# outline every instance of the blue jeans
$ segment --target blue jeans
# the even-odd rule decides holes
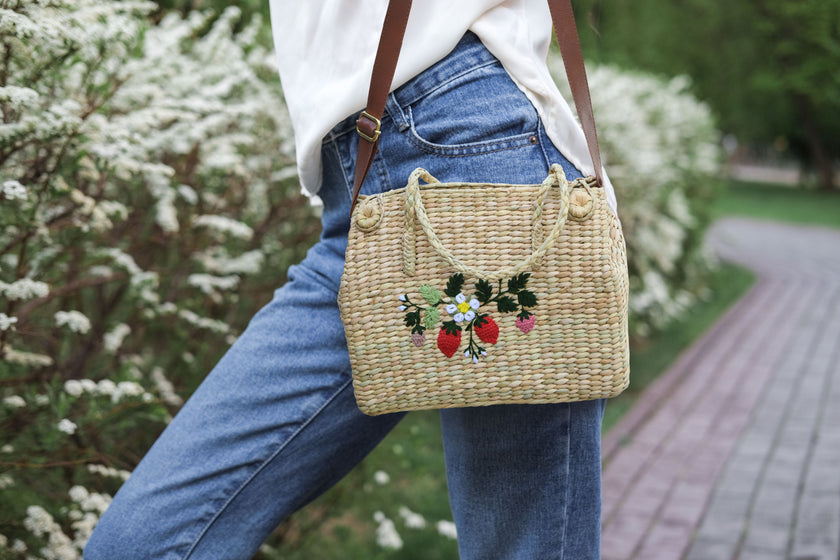
[[[289,282],[263,307],[162,434],[115,497],[89,541],[84,556],[88,560],[159,559],[249,559],[280,521],[338,482],[402,419],[402,413],[368,418],[358,410],[354,400],[346,342],[336,302],[348,236],[350,195],[357,139],[353,116],[335,127],[323,143],[323,235],[301,263],[288,269]],[[450,504],[458,532],[462,559],[555,559],[582,560],[599,558],[600,516],[600,428],[603,400],[567,404],[499,406],[441,411]],[[416,166],[423,166],[440,180],[540,183],[553,162],[561,162],[570,178],[580,175],[547,139],[535,109],[494,58],[470,32],[449,56],[389,95],[379,151],[362,191],[365,195],[402,187]]]

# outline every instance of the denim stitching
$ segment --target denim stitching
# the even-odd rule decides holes
[[[445,81],[439,82],[433,87],[429,89],[425,89],[412,97],[405,100],[399,100],[400,88],[393,93],[395,100],[400,107],[404,108],[413,104],[434,92],[439,90],[448,85],[452,82],[480,69],[496,64],[501,67],[501,64],[496,58],[492,59],[468,68],[459,73],[449,76]]]
[[[329,405],[352,383],[352,379],[347,379],[303,424],[264,461],[259,466],[239,487],[228,499],[200,533],[191,546],[182,560],[188,560],[199,543],[213,524],[232,502],[257,475],[281,453],[305,428],[309,426],[320,413]]]
[[[565,547],[567,535],[569,502],[570,498],[569,494],[571,485],[569,480],[570,474],[571,448],[571,435],[572,431],[571,426],[573,414],[569,403],[564,403],[564,407],[566,414],[566,428],[565,432],[566,446],[565,463],[564,461],[565,471],[563,474],[564,485],[563,510],[562,515],[563,523],[561,539],[559,560],[565,560]]]

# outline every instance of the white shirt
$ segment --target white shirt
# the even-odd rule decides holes
[[[321,186],[321,146],[323,138],[340,121],[365,107],[373,64],[388,0],[270,0],[271,22],[281,81],[294,130],[298,171],[304,193],[315,195]],[[395,89],[447,55],[456,45],[467,30],[471,30],[500,62],[517,85],[533,103],[544,124],[548,137],[563,155],[585,175],[593,175],[593,166],[582,130],[555,85],[546,65],[552,27],[547,0],[418,0],[413,3],[391,90]],[[617,203],[609,179],[604,176],[608,203],[615,212]]]

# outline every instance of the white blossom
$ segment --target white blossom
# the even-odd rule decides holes
[[[403,545],[402,539],[397,531],[393,521],[384,516],[383,512],[375,512],[374,517],[378,524],[376,531],[376,540],[378,545],[383,548],[395,550],[401,549]]]
[[[390,481],[390,477],[386,471],[379,470],[374,473],[374,480],[377,484],[382,485],[387,485]]]
[[[0,474],[0,491],[14,486],[14,479],[10,475],[6,474]]]
[[[450,521],[442,520],[437,522],[436,527],[438,533],[443,536],[454,540],[457,539],[457,530],[455,524]]]
[[[112,329],[103,335],[103,345],[106,352],[114,354],[118,351],[127,335],[131,332],[131,328],[127,324],[121,323],[112,328]]]
[[[403,505],[399,509],[399,514],[403,519],[407,528],[418,529],[424,529],[427,525],[426,519],[420,514],[413,512]]]
[[[131,473],[128,471],[114,468],[99,464],[87,464],[87,470],[92,473],[106,477],[117,478],[124,481],[128,479]]]
[[[15,180],[7,180],[2,183],[2,191],[3,197],[8,200],[19,200],[23,201],[28,199],[27,189],[19,182]]]
[[[17,317],[9,316],[4,313],[0,313],[0,331],[5,331],[12,327],[18,321]]]
[[[79,380],[72,379],[66,381],[64,385],[64,391],[69,395],[74,397],[78,397],[82,395],[84,391],[84,387]]]
[[[10,284],[0,282],[0,291],[8,300],[24,300],[45,297],[49,292],[49,287],[46,283],[32,280],[28,278],[22,278]]]
[[[56,326],[67,326],[71,331],[83,334],[87,333],[91,327],[90,321],[85,315],[80,312],[75,310],[69,311],[59,311],[55,313],[55,318]]]
[[[15,363],[32,367],[44,367],[52,365],[53,361],[51,357],[43,354],[28,352],[15,349],[7,345],[2,351],[2,359],[10,363]]]
[[[69,434],[75,433],[77,426],[75,423],[65,418],[60,421],[57,426],[59,431]]]
[[[26,406],[26,402],[21,396],[17,395],[12,395],[4,398],[3,401],[4,405],[10,408],[22,408]]]
[[[240,280],[239,276],[235,275],[225,276],[216,276],[208,274],[198,273],[189,275],[187,279],[187,284],[197,287],[204,293],[208,294],[213,293],[217,290],[226,291],[233,290],[238,284]]]
[[[253,229],[241,222],[225,216],[215,215],[200,215],[193,222],[193,227],[204,227],[228,234],[233,237],[245,240],[250,240],[253,235]]]
[[[179,406],[184,403],[180,396],[175,393],[173,384],[166,378],[162,368],[157,367],[152,370],[150,375],[156,386],[162,401],[175,406]]]

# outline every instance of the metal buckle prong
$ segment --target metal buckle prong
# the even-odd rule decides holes
[[[356,130],[359,135],[366,140],[372,143],[376,142],[380,134],[381,121],[372,115],[366,112],[367,111],[362,111],[357,121]],[[372,136],[368,135],[359,128],[359,122],[363,119],[361,118],[366,118],[374,123],[375,123],[375,128]]]

